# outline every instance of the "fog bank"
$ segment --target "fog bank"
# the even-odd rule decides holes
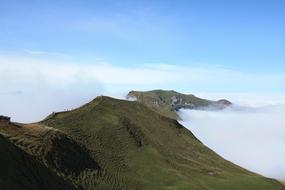
[[[279,179],[285,179],[285,104],[276,104],[274,105],[249,107],[241,106],[234,106],[228,109],[220,111],[179,110],[179,114],[183,120],[181,123],[193,132],[195,136],[201,140],[206,145],[225,158],[243,167],[266,176]]]

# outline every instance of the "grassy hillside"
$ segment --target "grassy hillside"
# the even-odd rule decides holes
[[[55,128],[65,133],[87,149],[92,157],[101,168],[99,174],[94,174],[92,170],[87,170],[81,173],[82,178],[78,183],[85,189],[96,189],[92,184],[92,180],[99,177],[102,189],[210,189],[249,189],[256,189],[260,190],[265,189],[285,189],[280,183],[274,180],[268,179],[245,170],[225,160],[203,145],[199,140],[194,137],[192,133],[182,126],[176,121],[156,113],[140,103],[113,99],[108,97],[98,97],[93,101],[73,111],[54,114],[46,119],[41,124]]]
[[[47,189],[60,190],[64,189],[71,190],[77,189],[71,184],[51,170],[50,170],[32,156],[28,154],[24,151],[19,148],[9,141],[7,137],[0,134],[0,170],[0,189],[3,190],[49,190]]]
[[[191,109],[222,109],[226,107],[231,105],[231,102],[223,99],[222,100],[214,101],[199,98],[191,94],[182,94],[175,91],[157,90],[151,91],[132,91],[128,93],[127,97],[135,99],[140,102],[147,106],[151,109],[158,112],[163,115],[175,119],[179,119],[179,117],[175,111],[176,111],[182,108]]]
[[[73,111],[54,113],[40,123],[26,125],[11,123],[0,124],[1,167],[0,184],[2,189],[13,189],[18,190],[27,189],[58,189],[111,190],[115,189],[122,190],[151,190],[155,189],[160,190],[172,189],[183,190],[222,190],[226,189],[237,190],[285,190],[284,186],[274,180],[265,178],[241,168],[225,160],[203,145],[194,135],[175,120],[163,116],[151,110],[139,102],[124,101],[102,96],[95,99],[91,102]]]

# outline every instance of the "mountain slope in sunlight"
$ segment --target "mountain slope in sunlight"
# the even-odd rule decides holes
[[[40,123],[26,125],[10,123],[0,126],[0,134],[5,135],[11,145],[32,158],[36,163],[40,164],[65,182],[71,185],[69,189],[74,188],[88,190],[100,189],[105,190],[118,189],[125,190],[130,189],[149,190],[157,189],[218,190],[228,189],[235,190],[281,190],[285,189],[279,182],[250,172],[225,160],[204,145],[188,130],[174,120],[151,110],[146,106],[138,102],[132,102],[101,96],[77,109],[71,111],[54,113]],[[41,176],[48,175],[37,170]]]
[[[227,100],[223,99],[221,100],[215,101],[199,98],[191,94],[182,94],[178,92],[171,90],[170,91],[164,90],[154,90],[150,91],[130,91],[127,96],[127,98],[136,100],[147,106],[151,109],[165,116],[175,119],[180,119],[176,112],[180,109],[212,109],[214,110],[219,109],[223,109],[233,104]]]
[[[76,141],[85,146],[103,169],[106,176],[110,176],[111,180],[105,182],[117,188],[116,181],[119,181],[125,188],[136,189],[228,189],[242,189],[246,187],[249,189],[282,189],[283,187],[277,182],[249,172],[223,159],[202,144],[193,135],[193,134],[182,126],[176,121],[152,111],[145,106],[138,102],[133,102],[118,100],[107,97],[98,97],[93,101],[73,111],[54,114],[43,122],[44,125],[50,126],[58,129],[73,137]]]

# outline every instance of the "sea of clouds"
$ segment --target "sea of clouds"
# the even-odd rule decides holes
[[[231,100],[236,100],[237,103],[228,109],[218,111],[202,110],[180,110],[179,113],[182,119],[181,123],[193,132],[195,136],[199,138],[203,143],[225,158],[243,167],[266,176],[279,179],[285,179],[285,97],[281,95],[275,95],[267,96],[248,94],[238,95],[232,96]]]
[[[27,56],[4,55],[0,55],[0,115],[6,115],[12,117],[12,121],[23,122],[35,122],[41,120],[53,111],[61,111],[75,108],[90,101],[97,96],[102,94],[124,99],[126,94],[130,90],[173,89],[183,92],[187,89],[191,88],[193,93],[199,97],[216,100],[226,98],[233,102],[235,106],[222,111],[214,111],[180,110],[179,114],[183,119],[182,124],[191,130],[202,142],[227,159],[246,168],[270,177],[285,179],[285,94],[240,94],[236,93],[230,94],[226,93],[214,94],[193,92],[196,86],[196,91],[202,88],[210,90],[224,89],[228,91],[235,90],[257,89],[272,93],[278,89],[284,89],[284,75],[276,74],[259,74],[245,73],[219,68],[211,68],[179,67],[171,65],[157,64],[129,67],[120,67],[107,63],[87,64],[63,62],[55,60],[49,61]]]

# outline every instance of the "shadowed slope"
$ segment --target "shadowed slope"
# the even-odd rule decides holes
[[[75,190],[75,187],[67,182],[62,178],[58,176],[52,171],[47,168],[30,155],[25,152],[14,145],[4,136],[0,134],[0,189],[3,190],[46,190],[51,189],[56,190],[60,190],[64,189],[69,190]]]
[[[91,157],[86,149],[64,134],[60,131],[37,124],[29,124],[29,125],[10,123],[0,124],[0,135],[3,134],[10,143],[25,154],[28,160],[30,159],[45,168],[42,173],[41,169],[37,168],[33,171],[33,165],[28,165],[29,168],[23,169],[23,172],[27,171],[27,177],[33,178],[33,175],[28,173],[29,170],[35,172],[41,178],[49,178],[47,171],[52,173],[54,177],[61,178],[57,180],[62,183],[66,180],[77,177],[83,172],[87,170],[93,170],[97,172],[101,169],[100,168],[96,161]],[[81,188],[75,180],[69,180],[70,184],[73,184],[74,188]],[[2,158],[8,161],[10,156],[1,154]],[[57,185],[53,188],[47,186],[43,186],[43,189],[56,189]],[[7,170],[13,171],[14,167],[7,167]],[[56,183],[57,181],[53,179],[50,183]],[[13,162],[17,163],[17,160],[12,160],[11,163]],[[15,175],[21,182],[22,179]],[[31,187],[35,184],[31,183]],[[43,182],[37,181],[35,181],[41,183]],[[61,189],[65,189],[62,186]]]

